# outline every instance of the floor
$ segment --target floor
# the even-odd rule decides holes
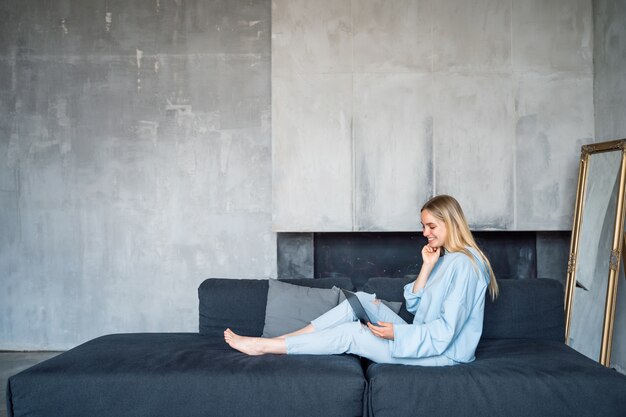
[[[0,387],[1,391],[0,398],[0,417],[7,417],[6,400],[6,384],[9,377],[31,366],[60,354],[62,352],[14,352],[0,351]]]

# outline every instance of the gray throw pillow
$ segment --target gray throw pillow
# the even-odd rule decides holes
[[[299,286],[282,282],[275,279],[268,279],[269,284],[263,337],[273,337],[292,332],[308,325],[311,321],[330,310],[338,304],[340,291],[338,288],[326,289],[314,288]]]

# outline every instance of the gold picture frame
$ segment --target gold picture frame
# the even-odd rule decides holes
[[[619,276],[620,258],[624,259],[624,230],[626,170],[626,139],[612,141],[592,144],[582,146],[576,200],[568,266],[565,296],[565,343],[571,346],[571,334],[574,309],[575,287],[587,291],[589,290],[577,280],[577,274],[582,267],[581,263],[592,262],[599,258],[602,268],[608,268],[601,330],[598,326],[592,334],[601,332],[600,348],[598,362],[607,367],[611,365],[611,350],[613,338],[616,300]],[[588,194],[590,157],[614,151],[621,154],[609,155],[615,162],[619,162],[619,167],[602,168],[602,163],[594,164],[595,170],[592,174],[591,183],[606,184],[606,180],[614,181],[605,212],[595,213],[585,211],[586,206],[594,206],[593,201],[586,200]],[[584,254],[579,254],[580,242],[589,239],[598,239],[604,245],[608,245],[606,239],[611,231],[610,226],[596,230],[592,227],[584,228],[583,223],[592,223],[592,216],[601,215],[605,218],[605,227],[613,212],[613,206],[615,206],[610,251],[598,250],[597,256]],[[595,291],[604,291],[604,279],[601,275],[597,277],[590,276],[594,280]],[[591,233],[601,234],[602,230],[608,232],[603,236],[591,236]],[[607,171],[608,178],[596,178]],[[614,173],[610,170],[617,171],[617,178],[613,178]],[[597,311],[601,312],[601,306],[596,306]],[[581,231],[587,235],[581,237]],[[598,271],[599,267],[595,267],[594,272]],[[592,256],[592,260],[584,258]],[[596,198],[598,195],[596,186]]]

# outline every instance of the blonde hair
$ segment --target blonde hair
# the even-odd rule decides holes
[[[493,301],[499,295],[499,289],[490,262],[477,245],[470,230],[462,210],[457,200],[448,195],[440,195],[432,198],[424,204],[420,211],[426,210],[437,219],[444,222],[447,230],[446,242],[443,244],[447,252],[461,252],[468,256],[475,266],[476,264],[475,258],[467,248],[469,247],[474,248],[485,265],[490,277],[489,290]]]

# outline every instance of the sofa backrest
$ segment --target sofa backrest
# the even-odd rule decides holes
[[[499,280],[500,296],[493,302],[487,295],[482,339],[534,339],[564,341],[564,296],[563,287],[560,282],[549,279],[538,279],[516,280],[505,279]],[[199,334],[222,336],[225,327],[229,327],[242,335],[259,336],[263,333],[268,287],[267,280],[211,278],[204,281],[198,289],[199,303]],[[378,298],[390,301],[403,301],[403,287],[412,279],[388,278],[370,278],[363,287],[363,291],[376,294]],[[354,288],[349,278],[340,277],[336,278],[280,280],[293,284],[321,288],[337,287],[353,290]],[[412,322],[413,316],[405,309],[404,302],[399,314],[408,322]]]
[[[486,300],[484,325],[482,339],[534,339],[564,341],[565,334],[564,327],[564,292],[563,285],[558,281],[550,279],[531,279],[519,280],[510,279],[506,280],[499,280],[500,295],[495,301],[491,301],[490,297]]]
[[[493,302],[487,294],[482,339],[534,339],[564,341],[564,296],[563,287],[560,282],[549,279],[534,279],[518,280],[504,279],[498,281],[500,292],[499,297]],[[372,278],[363,286],[363,291],[376,294],[378,298],[394,301],[403,301],[403,288],[410,280],[394,278]],[[406,311],[403,304],[400,314],[407,322],[412,322],[412,315]]]
[[[249,336],[260,336],[263,332],[267,299],[268,283],[267,279],[236,279],[210,278],[201,283],[198,289],[199,305],[199,333],[205,335],[222,336],[224,330],[228,327],[239,334]],[[281,281],[293,284],[318,288],[330,288],[334,286],[350,290],[355,290],[351,281],[348,277],[339,277],[335,278],[307,279],[281,279]]]

